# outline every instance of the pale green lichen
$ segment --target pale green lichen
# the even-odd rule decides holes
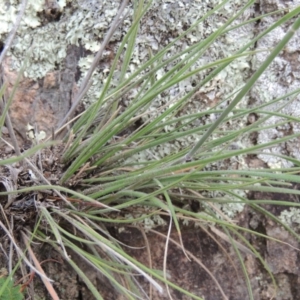
[[[285,49],[283,53],[274,60],[268,69],[259,79],[251,91],[251,96],[256,100],[255,105],[264,104],[285,95],[291,91],[296,90],[300,84],[300,77],[299,69],[295,67],[299,62],[299,52],[300,34],[298,30]],[[275,29],[269,34],[257,42],[257,50],[265,49],[269,52],[257,52],[254,56],[252,63],[254,69],[258,68],[272,49],[279,43],[293,22],[290,21]],[[264,143],[273,141],[287,134],[300,132],[300,128],[298,122],[291,122],[288,124],[290,128],[279,128],[275,125],[283,120],[280,117],[274,116],[266,121],[265,125],[274,127],[272,129],[264,130],[259,133],[258,138],[258,143]],[[295,117],[300,117],[300,94],[290,103],[291,97],[286,97],[279,103],[273,104],[267,107],[267,111],[276,111],[285,104],[287,104],[280,112]],[[264,150],[265,153],[273,153],[276,155],[288,155],[300,159],[299,144],[299,140],[290,140],[278,146],[274,146],[271,150]],[[270,7],[270,1],[261,3],[261,10],[265,11],[278,9],[291,9],[300,4],[300,0],[288,2],[275,0]],[[272,168],[279,167],[291,167],[292,163],[282,158],[263,154],[258,156]],[[269,16],[263,19],[261,25],[265,28],[274,24],[274,20],[275,16]]]
[[[300,209],[298,208],[292,207],[286,210],[282,211],[279,217],[280,220],[285,224],[289,226],[299,226],[300,224]]]
[[[133,225],[137,226],[141,226],[147,231],[150,229],[152,229],[158,226],[165,226],[167,223],[160,215],[156,214],[149,216],[143,213],[133,213],[129,214],[126,214],[125,217],[127,219],[143,218],[142,220],[133,222]],[[151,209],[148,208],[150,207],[144,207],[142,208],[150,213],[151,213]]]
[[[230,219],[234,219],[234,218],[238,213],[242,212],[245,206],[245,204],[241,202],[239,203],[228,203],[220,205],[220,208],[224,214],[230,218]]]
[[[213,210],[216,217],[220,219],[224,219],[224,215],[230,219],[233,220],[238,213],[242,212],[246,204],[241,201],[237,202],[237,198],[230,195],[226,195],[223,193],[218,191],[214,191],[210,192],[205,191],[200,194],[207,199],[211,198],[212,199],[220,199],[224,201],[226,198],[228,201],[228,203],[218,203],[216,202],[212,204],[212,206],[208,205],[207,207],[209,210]],[[246,191],[242,190],[232,190],[232,194],[233,193],[242,198],[246,198]],[[207,205],[205,200],[203,203],[204,207]],[[218,183],[223,184],[227,184],[221,181]],[[229,203],[231,202],[230,201],[236,201],[234,202]],[[206,214],[206,211],[202,213]]]
[[[10,0],[11,1],[6,1],[0,5],[0,38],[3,39],[10,31],[13,27],[13,25],[16,20],[18,14],[19,4],[20,1]],[[34,28],[38,27],[41,23],[37,13],[41,12],[44,8],[45,0],[29,0],[26,9],[24,17],[23,17],[19,28],[23,31]]]
[[[161,218],[160,215],[159,215],[156,214],[149,218],[150,217],[148,217],[144,219],[144,226],[145,230],[148,230],[154,228],[158,226],[163,226],[167,224],[166,221]]]
[[[46,5],[45,1],[40,1],[30,0],[16,37],[9,54],[11,59],[11,68],[18,70],[26,58],[28,61],[25,76],[34,79],[43,78],[50,71],[62,68],[61,64],[66,56],[68,45],[80,45],[88,51],[97,52],[100,46],[102,39],[118,9],[118,4],[112,1],[101,1],[101,4],[83,0],[73,1],[72,5],[66,6],[67,2],[71,2],[63,0],[57,2],[62,13],[60,20],[54,21],[47,21],[45,14]],[[3,41],[11,29],[16,18],[18,1],[10,0],[6,7],[0,10],[0,29],[0,37]],[[128,25],[117,31],[111,40],[119,41],[123,35],[123,30],[127,31]],[[101,89],[101,86],[92,86],[88,96],[90,102],[97,97],[92,93]],[[96,72],[93,79],[96,82],[101,83],[103,80],[103,74]]]

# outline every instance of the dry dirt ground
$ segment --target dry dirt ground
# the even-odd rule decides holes
[[[167,259],[167,271],[169,279],[180,286],[200,297],[211,300],[224,299],[213,277],[218,281],[227,297],[233,300],[248,299],[244,277],[236,254],[231,246],[227,242],[213,234],[208,228],[205,229],[190,227],[183,227],[182,236],[185,249],[190,259],[189,261],[180,247],[174,243],[170,241]],[[241,251],[252,286],[254,299],[299,299],[300,292],[299,277],[299,252],[290,246],[298,247],[298,243],[281,228],[264,217],[253,212],[246,208],[238,217],[239,224],[276,238],[283,240],[287,244],[281,244],[255,237],[251,235],[245,236],[268,263],[277,282],[278,289],[274,298],[275,290],[269,275],[258,260],[250,253]],[[44,260],[43,267],[47,275],[54,280],[54,287],[61,299],[94,299],[83,283],[79,279],[77,275],[54,249],[44,244],[34,245],[34,250],[40,262]],[[116,227],[111,227],[109,232],[121,241],[132,248],[128,248],[128,253],[146,265],[152,265],[153,269],[162,270],[165,245],[165,238],[159,234],[166,234],[167,228],[156,228],[156,232],[150,232],[146,234],[146,241],[140,229],[132,227],[125,228],[120,234]],[[72,258],[103,294],[106,300],[124,299],[113,288],[103,276],[93,271],[91,267],[77,257],[72,251],[68,250]],[[39,278],[36,274],[32,282],[27,289],[35,299],[51,299]],[[166,292],[162,295],[157,292],[142,278],[138,277],[137,279],[147,292],[151,293],[153,299],[170,299]],[[171,289],[172,299],[192,299],[179,292]],[[4,248],[8,249],[7,239],[1,232],[1,243]],[[1,266],[7,266],[7,259],[1,251],[0,260]],[[173,231],[171,235],[172,239],[178,242],[177,232]],[[19,272],[16,276],[16,281],[22,277]],[[208,269],[211,275],[204,269]]]

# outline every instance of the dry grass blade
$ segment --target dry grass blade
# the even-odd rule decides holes
[[[0,176],[0,192],[10,192],[15,190],[15,187],[12,181],[8,178],[4,176]],[[0,200],[2,200],[3,197],[7,197],[7,199],[5,199],[5,203],[6,203],[4,207],[6,209],[11,205],[14,200],[15,200],[16,196],[15,194],[9,194],[6,196],[0,196]]]
[[[205,270],[215,283],[223,297],[224,300],[228,300],[228,298],[224,292],[222,288],[217,280],[207,267],[195,256],[189,251],[187,249],[186,252],[189,256],[191,258],[200,266]],[[148,231],[155,233],[160,236],[167,239],[168,237],[167,237],[163,234],[155,230],[151,229]],[[173,239],[169,237],[169,240],[171,242],[177,246],[177,247],[181,248],[181,245]]]
[[[149,268],[152,269],[152,263],[151,252],[149,242],[145,232],[142,228],[134,226],[132,227],[138,229],[141,233],[145,242],[146,247],[147,251],[148,258],[149,264]],[[153,288],[151,284],[149,284],[149,299],[152,299],[153,292]]]
[[[102,56],[104,51],[108,44],[113,34],[117,28],[123,20],[124,19],[120,19],[124,11],[124,10],[128,3],[128,0],[124,0],[121,5],[118,12],[113,21],[110,28],[105,37],[98,52],[95,57],[87,74],[73,102],[73,104],[69,111],[61,121],[57,127],[61,127],[68,119],[73,113],[81,100],[87,91],[89,87],[90,79]]]
[[[214,233],[225,241],[231,244],[232,244],[232,241],[228,238],[226,234],[225,234],[219,230],[214,226],[209,225],[210,228],[213,233],[214,231]],[[249,254],[255,256],[255,254],[249,249],[237,241],[234,241],[235,246],[240,250],[247,254]]]
[[[4,224],[0,221],[0,226],[2,229],[6,234],[9,238],[10,240],[13,244],[15,248],[18,253],[19,256],[24,260],[28,267],[29,266],[31,268],[38,274],[42,277],[45,277],[48,281],[52,281],[52,280],[48,278],[31,264],[29,260],[25,257],[24,253],[21,249],[17,244],[15,241],[14,237],[12,235],[7,229]]]
[[[26,163],[28,163],[33,170],[34,168],[34,170],[42,180],[43,181],[48,185],[50,186],[51,184],[45,177],[39,169],[27,158],[25,158]],[[59,191],[55,190],[53,191],[68,205],[73,209],[76,210],[76,208],[63,196]],[[5,143],[10,146],[13,150],[15,148],[7,142]]]
[[[25,244],[27,248],[31,258],[40,274],[42,274],[41,278],[45,286],[53,300],[59,300],[59,298],[57,294],[52,285],[48,279],[39,262],[31,248],[30,244],[29,239],[25,233],[23,232],[22,231],[22,236]]]
[[[163,268],[163,272],[165,280],[167,280],[167,264],[168,248],[169,242],[172,226],[172,216],[170,210],[169,213],[170,219],[169,224],[168,231],[167,235],[166,240],[164,251]],[[170,285],[166,284],[167,293],[168,293],[170,299],[173,300],[173,299],[170,292],[169,286]],[[186,256],[186,253],[185,254]]]
[[[163,288],[145,272],[138,266],[136,265],[124,256],[116,251],[113,247],[110,247],[110,245],[103,242],[97,239],[96,240],[94,236],[91,236],[92,240],[105,251],[116,257],[126,264],[127,264],[134,269],[143,276],[161,293],[163,292]],[[85,227],[81,227],[81,231],[88,236],[89,236],[89,232],[90,226],[82,219],[77,216],[72,216],[74,217],[80,221],[84,226]],[[74,221],[66,216],[66,220],[68,218],[69,222],[71,223]],[[72,224],[75,225],[75,223]]]

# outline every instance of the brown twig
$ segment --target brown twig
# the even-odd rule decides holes
[[[124,18],[120,19],[128,2],[128,0],[123,0],[118,12],[113,21],[110,28],[107,33],[101,46],[97,54],[94,59],[88,72],[82,83],[80,88],[76,95],[72,106],[68,112],[65,116],[60,122],[58,126],[59,129],[62,125],[63,125],[73,113],[80,102],[86,93],[89,87],[89,85],[90,79],[102,56],[104,51],[117,28],[122,22]]]
[[[32,272],[31,272],[24,277],[22,278],[17,282],[14,284],[16,285],[20,284],[21,281],[25,279],[25,278],[29,276],[30,277],[28,281],[23,284],[22,285],[20,289],[20,292],[23,292],[27,287],[33,280],[35,273],[33,270]],[[48,259],[43,261],[39,264],[41,265],[46,262],[51,261],[53,261],[59,263],[63,263],[59,261],[54,259]]]
[[[22,236],[28,250],[28,252],[36,268],[43,276],[41,276],[41,280],[42,280],[45,286],[53,300],[59,300],[59,298],[57,294],[49,280],[48,280],[46,275],[41,266],[41,265],[35,255],[30,246],[29,239],[25,233],[23,232],[22,231]]]

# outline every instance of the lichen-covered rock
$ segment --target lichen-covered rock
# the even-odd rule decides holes
[[[267,242],[267,250],[266,259],[271,270],[273,274],[284,273],[288,273],[300,276],[298,252],[297,248],[299,243],[284,229],[279,227],[278,224],[267,224],[266,228],[268,236],[276,239],[282,241],[282,243],[268,239]]]
[[[19,136],[26,140],[27,124],[35,127],[37,131],[44,131],[48,137],[53,129],[57,127],[58,122],[63,118],[71,107],[72,97],[77,88],[75,80],[77,65],[76,55],[78,47],[69,45],[67,52],[72,54],[63,59],[64,67],[59,71],[49,71],[43,78],[36,80],[27,77],[22,77],[16,89],[10,109],[10,113],[14,128]],[[6,92],[7,100],[12,93],[17,81],[18,76],[18,72],[12,70],[11,66],[12,62],[11,57],[7,57],[2,66],[2,76],[7,88]]]
[[[28,78],[37,81],[51,72],[58,72],[58,80],[62,80],[57,86],[58,90],[63,90],[60,101],[71,102],[72,92],[81,82],[118,8],[119,3],[112,1],[62,0],[58,1],[42,0],[29,0],[26,12],[10,52],[10,70],[19,70],[24,61],[29,60],[24,75]],[[217,0],[206,2],[193,0],[177,1],[162,1],[154,0],[150,9],[142,20],[133,57],[129,66],[128,75],[149,58],[149,47],[154,53],[169,43],[196,21],[221,2]],[[266,56],[266,52],[260,52],[251,57],[240,57],[199,90],[186,107],[182,110],[182,114],[189,114],[205,110],[222,101],[221,107],[225,107],[232,97],[244,84],[249,77],[258,67]],[[283,95],[299,85],[299,71],[295,65],[299,58],[299,33],[298,33],[282,55],[275,60],[250,93],[239,106],[244,107],[249,103],[257,105]],[[267,16],[260,22],[253,22],[229,31],[215,41],[195,64],[194,68],[198,67],[230,55],[252,39],[257,34],[272,24],[278,16]],[[202,41],[228,21],[245,3],[238,1],[230,1],[217,12],[206,19],[184,38],[176,43],[168,53],[169,57],[195,43]],[[129,28],[131,21],[132,6],[129,5],[126,20],[113,36],[109,49],[105,51],[104,56],[93,76],[90,90],[84,100],[86,105],[96,100],[99,96],[111,65],[112,60],[122,38]],[[156,113],[158,108],[183,95],[207,75],[208,71],[201,72],[173,87],[165,95],[157,97],[150,106],[146,118]],[[288,9],[299,5],[299,0],[291,2],[272,0],[259,2],[247,9],[232,25],[236,25],[257,15],[279,9]],[[163,150],[156,146],[151,153],[141,153],[135,158],[139,161],[152,158],[154,154],[160,157],[189,146],[200,137],[196,132],[193,136],[181,138],[175,142],[164,145]],[[0,9],[0,38],[3,43],[11,28],[18,12],[18,1],[10,0]],[[265,142],[289,133],[299,131],[298,124],[291,123],[284,127],[262,131],[258,137],[258,143]],[[284,35],[290,23],[276,29],[255,45],[257,49],[271,49]],[[299,141],[295,140],[273,150],[276,153],[290,154],[296,157],[300,155],[297,150]],[[297,99],[285,108],[285,112],[297,116],[298,106]],[[260,157],[272,167],[283,163],[267,155]],[[74,61],[71,70],[75,75],[65,71],[65,62],[71,54]],[[172,66],[172,64],[157,72],[156,79],[161,78]],[[67,53],[70,45],[77,47],[77,54]],[[274,117],[268,120],[268,124],[275,124],[279,119]],[[241,120],[240,124],[234,123],[232,127],[245,125],[246,120]],[[135,93],[131,93],[124,102],[128,104]],[[191,122],[185,129],[198,125]],[[170,125],[166,130],[171,131],[176,125]],[[250,144],[245,139],[243,143],[245,147]],[[204,123],[214,121],[202,119]],[[118,80],[117,70],[114,80]],[[279,107],[275,105],[270,110]],[[68,82],[67,87],[61,88]]]
[[[296,118],[300,117],[300,98],[299,94],[284,97],[287,94],[299,88],[300,84],[300,74],[299,67],[300,53],[299,49],[300,39],[300,32],[298,31],[282,53],[274,60],[268,69],[259,79],[253,88],[250,93],[253,103],[256,106],[270,102],[283,96],[281,101],[266,107],[264,110],[271,111],[278,111]],[[254,72],[264,60],[269,53],[281,40],[292,24],[293,20],[277,28],[257,42],[256,48],[259,50],[265,49],[269,52],[257,52],[253,58],[252,65]],[[273,115],[265,124],[267,126],[272,124],[272,128],[261,131],[258,136],[257,143],[265,143],[290,134],[300,132],[300,127],[298,122],[291,122],[277,126],[275,125],[284,119]],[[300,0],[292,1],[269,0],[267,1],[260,1],[258,8],[260,14],[269,12],[281,9],[290,10],[300,5]],[[289,141],[279,146],[274,147],[270,150],[265,150],[265,153],[271,153],[291,156],[300,159],[300,154],[299,150],[300,142],[299,138]],[[267,163],[272,168],[289,167],[292,163],[274,156],[262,154],[258,156]],[[277,15],[272,15],[262,19],[257,25],[260,32],[272,25],[278,17]],[[283,10],[281,14],[285,13]]]
[[[29,0],[25,15],[9,53],[9,69],[17,72],[26,60],[27,65],[24,75],[37,83],[51,72],[57,77],[56,88],[59,92],[59,100],[53,99],[66,107],[59,112],[65,113],[72,100],[72,94],[80,84],[90,65],[92,58],[98,49],[107,30],[118,8],[118,3],[111,1],[89,1],[85,0],[69,1],[39,1]],[[142,63],[147,61],[150,47],[154,53],[166,45],[220,2],[215,0],[208,5],[200,1],[155,1],[141,23],[134,54],[129,66],[128,75],[134,71]],[[207,109],[242,86],[250,68],[250,57],[243,57],[236,61],[200,90],[184,109],[181,113],[192,113]],[[182,40],[177,42],[168,53],[169,57],[191,45],[206,38],[228,20],[242,4],[228,3],[215,14],[211,16],[201,23]],[[114,55],[122,38],[131,24],[131,16],[132,8],[129,4],[127,18],[113,36],[111,43],[99,65],[93,74],[91,87],[83,101],[87,105],[96,100],[100,95],[102,86],[107,76]],[[195,64],[195,68],[230,55],[241,46],[232,42],[238,39],[242,43],[250,41],[254,31],[252,23],[228,32],[211,47],[203,55]],[[169,93],[156,99],[149,108],[148,118],[157,112],[157,108],[170,102],[191,90],[194,84],[206,76],[208,72],[203,72],[192,77],[171,88]],[[137,156],[138,160],[148,159],[154,155],[161,157],[190,145],[200,137],[195,134],[190,137],[178,139],[177,142],[164,145],[163,149],[153,148],[153,154],[142,153]],[[6,25],[0,28],[0,37],[3,42],[11,28],[18,12],[18,1],[11,0],[6,2],[6,6],[0,13],[0,21]],[[252,8],[246,11],[234,24],[242,20],[248,20],[254,13]],[[173,65],[168,65],[163,69],[156,73],[156,80],[164,75]],[[127,104],[135,94],[127,95]],[[49,92],[40,90],[40,94],[49,94]],[[61,116],[54,115],[57,121]],[[117,71],[114,80],[118,80]],[[37,88],[44,88],[43,84]],[[190,123],[189,127],[196,126]],[[71,66],[67,65],[72,60]],[[168,130],[173,130],[172,125]]]

